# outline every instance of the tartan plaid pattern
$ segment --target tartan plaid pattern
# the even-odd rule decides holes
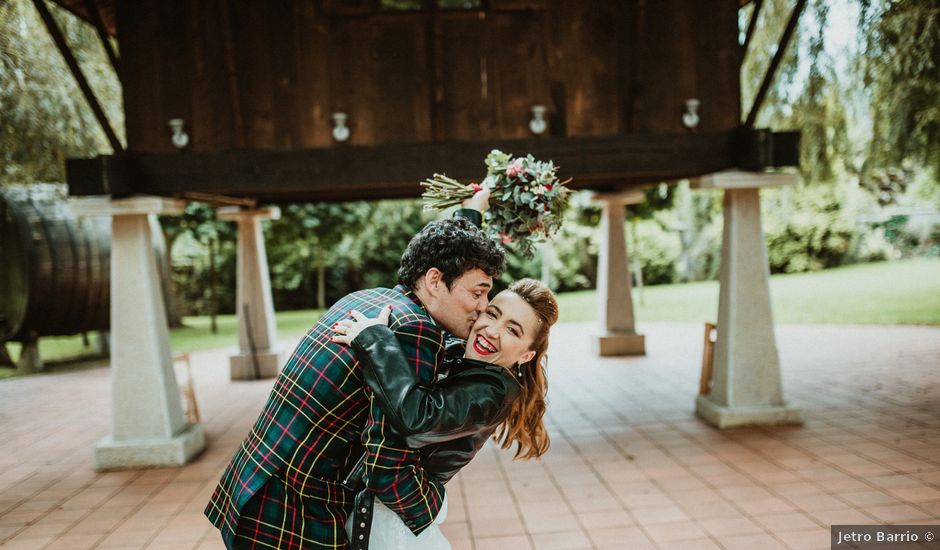
[[[370,410],[370,415],[362,435],[362,442],[366,449],[365,480],[366,486],[391,510],[397,513],[416,536],[432,523],[442,504],[444,496],[443,484],[437,479],[426,474],[422,466],[421,452],[409,449],[404,439],[397,434],[391,424],[384,421],[384,415],[376,399]],[[429,331],[429,326],[413,324],[405,327],[409,337],[398,337],[404,356],[414,368],[416,374],[423,383],[432,384],[440,362],[444,356],[443,337],[436,327]],[[424,346],[439,346],[432,363],[429,355],[421,353]],[[372,399],[371,390],[366,388]]]
[[[432,381],[443,355],[443,336],[412,291],[400,285],[393,289],[381,288],[359,291],[342,298],[308,331],[282,369],[261,414],[230,463],[204,512],[221,533],[229,548],[347,548],[344,524],[352,505],[353,495],[338,484],[367,446],[370,465],[369,486],[415,530],[429,526],[439,510],[444,493],[440,483],[425,475],[419,465],[419,457],[385,427],[378,405],[371,407],[371,397],[364,386],[356,358],[349,347],[331,342],[331,326],[355,309],[373,318],[382,306],[393,305],[390,325],[421,379]]]
[[[325,502],[314,500],[304,500],[298,493],[287,488],[283,480],[275,477],[263,485],[260,490],[251,497],[242,509],[232,542],[226,541],[229,548],[246,549],[265,549],[298,550],[309,548],[340,548],[345,537],[343,527],[344,521],[338,516],[334,507]]]

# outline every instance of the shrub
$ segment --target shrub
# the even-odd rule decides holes
[[[779,190],[775,193],[767,193],[762,208],[769,265],[771,273],[787,273],[811,271],[842,265],[848,261],[854,232],[854,225],[844,214],[841,207],[841,200],[834,185],[828,184],[808,185],[804,184],[792,190]]]

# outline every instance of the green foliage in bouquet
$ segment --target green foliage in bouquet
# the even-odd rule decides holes
[[[420,184],[426,189],[423,195],[426,209],[442,209],[461,204],[463,200],[471,197],[484,186],[491,191],[489,208],[484,215],[487,231],[506,245],[510,245],[526,257],[532,258],[535,244],[554,234],[561,226],[571,191],[556,176],[558,168],[550,161],[545,162],[536,160],[532,155],[514,158],[509,154],[494,149],[485,159],[487,174],[481,184],[465,184],[441,174],[437,174]]]

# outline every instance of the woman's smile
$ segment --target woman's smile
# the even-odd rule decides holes
[[[495,345],[488,339],[481,334],[477,334],[472,344],[475,351],[482,356],[487,356],[498,351],[498,347]]]

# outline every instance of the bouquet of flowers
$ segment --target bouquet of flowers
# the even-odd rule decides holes
[[[491,191],[489,208],[484,214],[488,232],[499,237],[504,245],[512,245],[527,257],[532,257],[535,242],[541,242],[560,228],[570,191],[565,185],[569,180],[559,181],[556,173],[558,169],[551,161],[546,162],[538,161],[531,155],[514,158],[510,155],[494,149],[485,159],[487,174],[481,183],[464,184],[443,174],[437,174],[421,183],[425,190],[423,194],[426,209],[443,209],[459,204],[485,187]]]

